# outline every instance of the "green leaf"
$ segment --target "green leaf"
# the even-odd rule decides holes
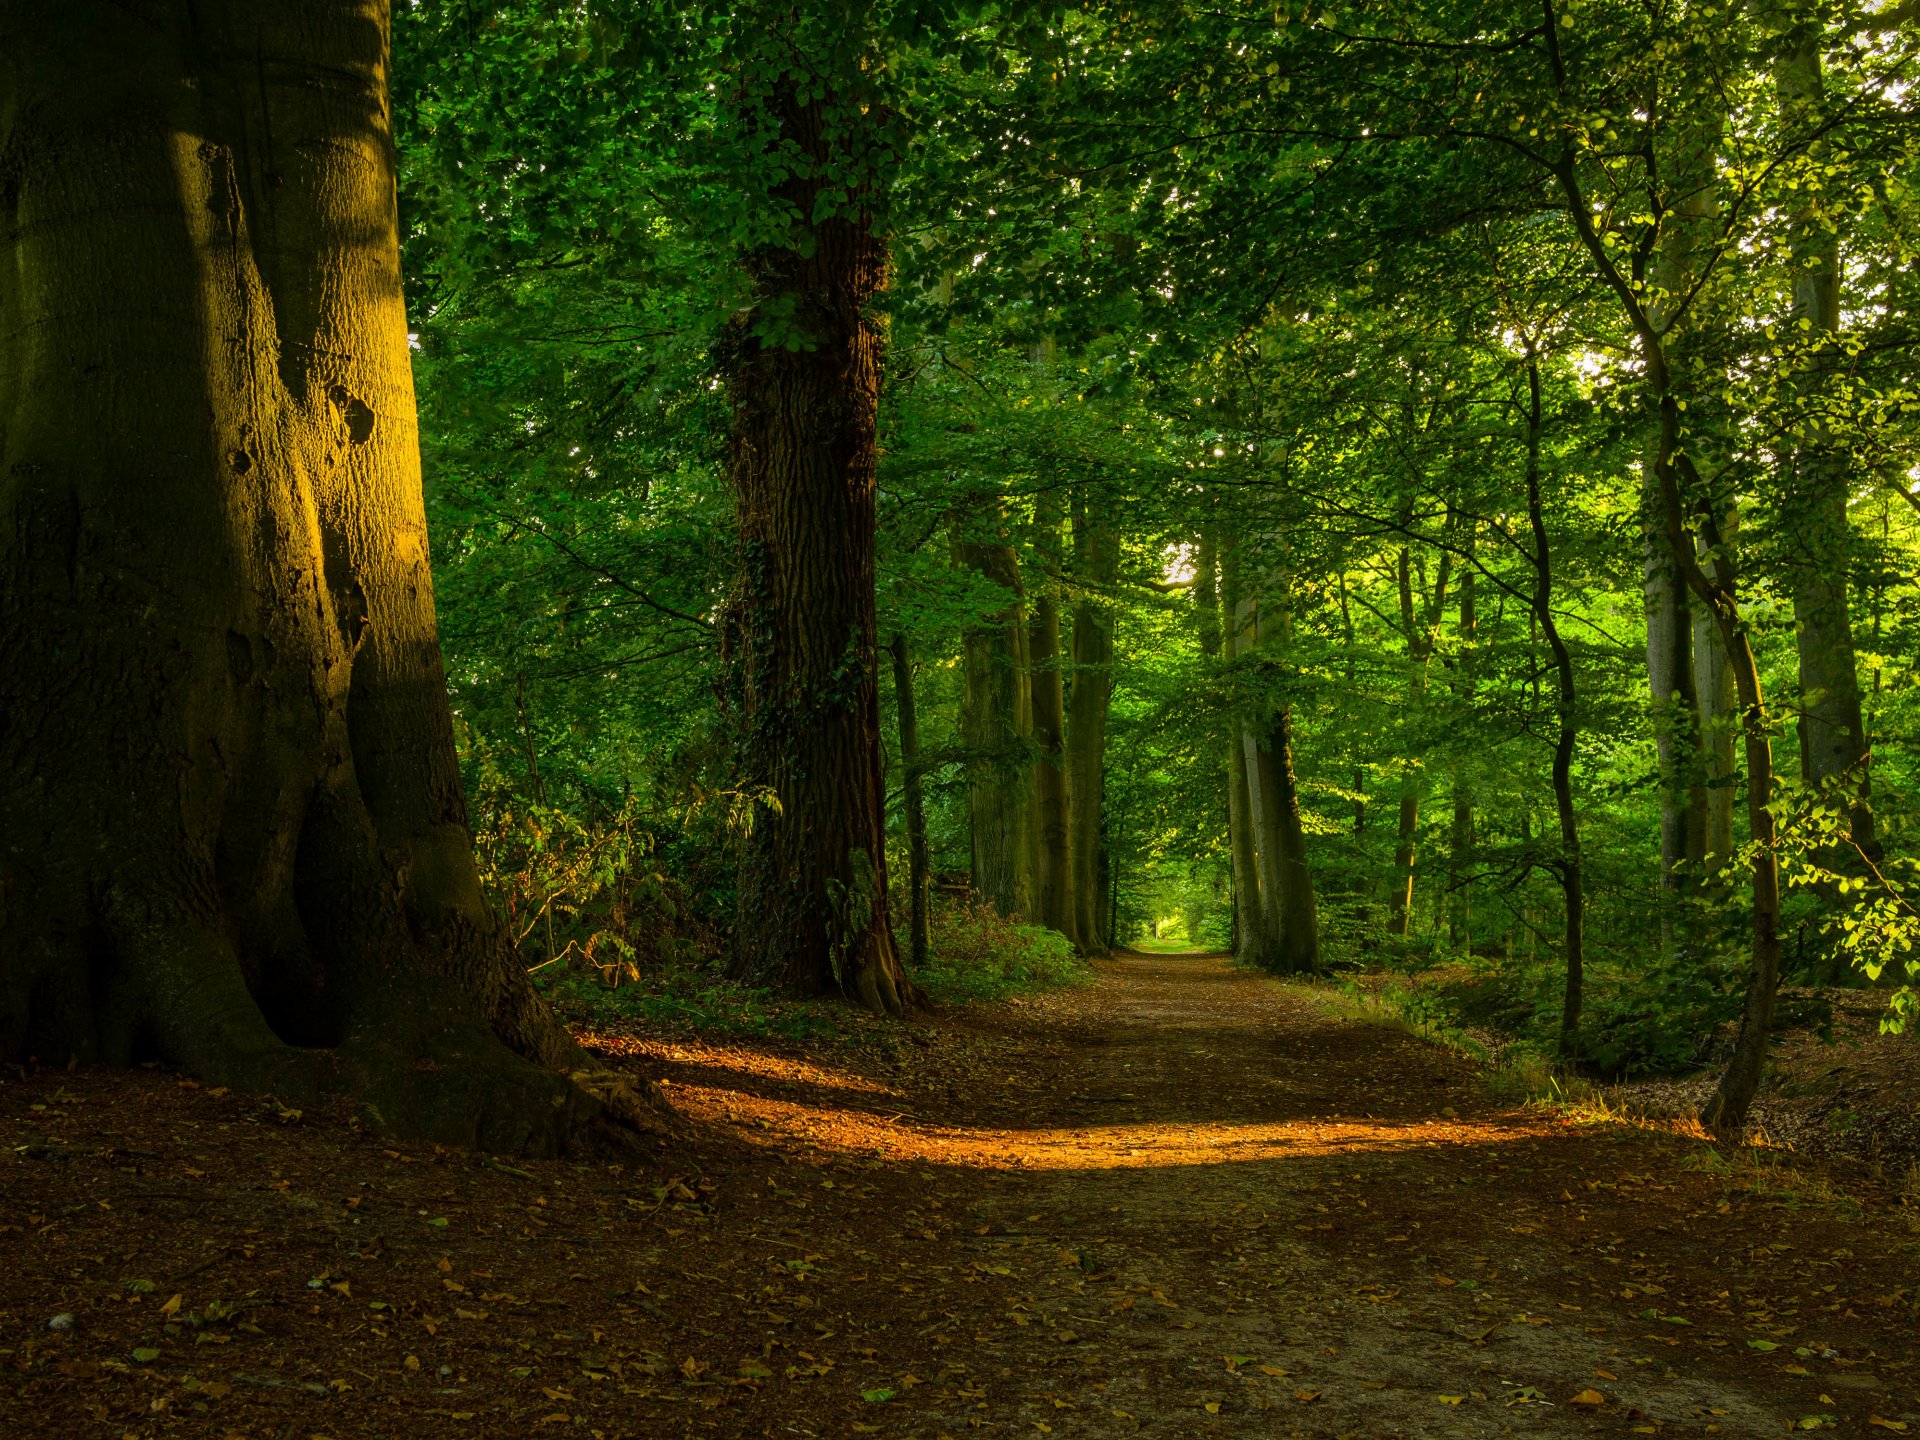
[[[876,1404],[888,1402],[895,1397],[898,1392],[889,1388],[877,1388],[861,1392],[861,1398],[867,1402]]]

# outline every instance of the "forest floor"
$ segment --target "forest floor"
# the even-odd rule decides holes
[[[660,1078],[693,1138],[661,1145],[655,1161],[494,1163],[363,1133],[347,1115],[298,1113],[154,1071],[8,1073],[0,1093],[0,1435],[355,1440],[390,1437],[951,1436],[1479,1437],[1641,1434],[1920,1433],[1914,1225],[1867,1173],[1502,1099],[1470,1064],[1399,1029],[1354,1018],[1324,989],[1276,984],[1204,955],[1119,956],[1086,987],[805,1041],[701,1039],[638,1027],[589,1040]]]

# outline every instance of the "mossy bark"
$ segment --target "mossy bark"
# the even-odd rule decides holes
[[[158,1057],[222,1083],[299,1098],[355,1093],[392,1129],[498,1150],[559,1151],[614,1109],[632,1120],[648,1109],[632,1089],[588,1079],[586,1059],[535,992],[482,895],[473,860],[437,641],[397,240],[386,5],[375,0],[201,0],[122,7],[31,2],[0,9],[0,478],[0,894],[0,1055],[119,1063]]]

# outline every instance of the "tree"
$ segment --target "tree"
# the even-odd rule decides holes
[[[437,639],[398,253],[388,89],[388,10],[382,0],[303,0],[270,10],[220,0],[131,10],[21,3],[0,15],[0,148],[9,158],[0,300],[0,777],[0,1054],[53,1061],[165,1059],[223,1083],[299,1098],[349,1092],[393,1129],[499,1150],[560,1150],[604,1115],[640,1116],[638,1094],[588,1074],[589,1062],[531,987],[477,885]]]

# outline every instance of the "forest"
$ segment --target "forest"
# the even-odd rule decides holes
[[[1356,0],[1344,7],[1150,0],[0,0],[0,1375],[6,1436],[888,1435],[1550,1436],[1920,1428],[1913,1234],[1920,1198],[1920,299],[1920,7],[1911,0]]]

